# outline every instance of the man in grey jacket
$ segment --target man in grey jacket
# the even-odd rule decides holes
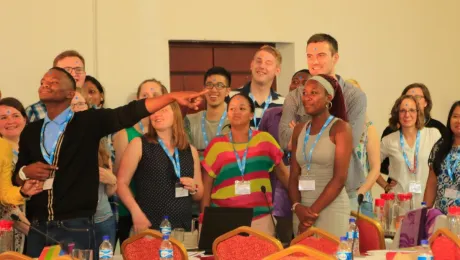
[[[315,34],[308,40],[306,49],[308,68],[312,75],[324,74],[329,75],[337,79],[343,91],[349,122],[352,128],[353,140],[353,148],[358,145],[363,132],[367,105],[367,100],[366,96],[362,91],[350,84],[345,82],[339,75],[335,74],[335,66],[339,59],[338,48],[338,43],[333,37],[327,34]],[[293,133],[293,127],[296,123],[309,121],[310,116],[306,114],[302,102],[302,93],[305,87],[300,87],[286,95],[282,115],[279,126],[279,138],[281,147],[286,150],[290,150],[291,137]],[[357,190],[365,180],[362,166],[356,154],[353,154],[350,164],[348,174],[346,185],[346,190],[350,199],[350,205],[352,210],[357,210]]]

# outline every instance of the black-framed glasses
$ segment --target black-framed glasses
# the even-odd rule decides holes
[[[221,90],[225,88],[227,88],[227,86],[225,84],[221,83],[220,82],[215,84],[210,82],[208,82],[205,84],[205,88],[210,90],[215,87],[217,90]]]
[[[418,110],[416,109],[411,109],[405,110],[407,109],[403,109],[399,110],[399,113],[404,115],[408,113],[411,114],[416,114]]]
[[[84,73],[85,71],[83,67],[64,67],[63,69],[70,73],[71,74],[73,70],[75,73],[75,74],[79,75]]]

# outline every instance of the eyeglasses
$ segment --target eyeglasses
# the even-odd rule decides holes
[[[79,103],[75,103],[71,105],[72,107],[73,108],[78,107],[82,108],[80,107],[86,107],[89,105],[85,102],[77,102]]]
[[[407,113],[412,114],[416,114],[418,110],[416,109],[411,109],[405,110],[407,109],[403,109],[399,110],[399,113],[405,115]]]
[[[219,82],[219,83],[214,84],[210,82],[209,82],[205,84],[205,88],[210,90],[214,88],[214,86],[217,90],[221,90],[228,87],[224,84]]]
[[[72,71],[74,71],[76,75],[80,75],[84,73],[84,71],[85,73],[84,68],[80,67],[64,67],[63,69],[70,73],[71,75]]]

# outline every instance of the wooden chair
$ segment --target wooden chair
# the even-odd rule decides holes
[[[438,229],[430,238],[429,242],[433,255],[436,260],[442,260],[446,259],[453,260],[460,260],[460,239],[454,234],[445,228]]]
[[[371,250],[382,250],[386,249],[384,231],[380,223],[373,219],[362,214],[360,214],[359,218],[356,224],[357,224],[359,231],[359,241],[360,253],[364,254]],[[351,216],[357,218],[357,212],[351,210]]]
[[[159,254],[158,254],[160,246],[163,236],[159,231],[149,229],[131,237],[124,241],[121,247],[122,251],[122,255],[124,260],[138,260],[145,259],[148,255],[148,259],[159,259]],[[169,241],[173,244],[174,260],[188,260],[188,255],[186,250],[183,244],[170,236]]]
[[[339,238],[325,231],[315,227],[311,227],[306,231],[293,239],[290,244],[291,246],[299,244],[315,249],[324,253],[328,255],[334,255],[340,243]]]
[[[281,242],[269,235],[246,226],[243,226],[219,236],[213,243],[212,249],[215,260],[223,260],[230,259],[234,260],[243,259],[260,259],[283,249]],[[249,234],[249,236],[240,236],[241,233]]]
[[[267,257],[263,258],[263,260],[277,260],[286,259],[284,260],[291,259],[298,259],[321,260],[335,260],[336,258],[330,255],[328,255],[322,252],[310,247],[302,245],[295,245],[273,254]]]
[[[33,260],[33,258],[27,256],[16,252],[11,251],[7,251],[0,254],[0,260]]]

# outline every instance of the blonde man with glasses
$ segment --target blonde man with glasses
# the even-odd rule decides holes
[[[74,50],[66,50],[55,57],[53,63],[53,67],[57,67],[65,69],[66,71],[70,73],[76,82],[77,89],[81,89],[84,84],[86,76],[85,67],[85,60],[81,54]],[[45,118],[46,112],[46,107],[40,100],[26,108],[26,113],[30,123]]]

